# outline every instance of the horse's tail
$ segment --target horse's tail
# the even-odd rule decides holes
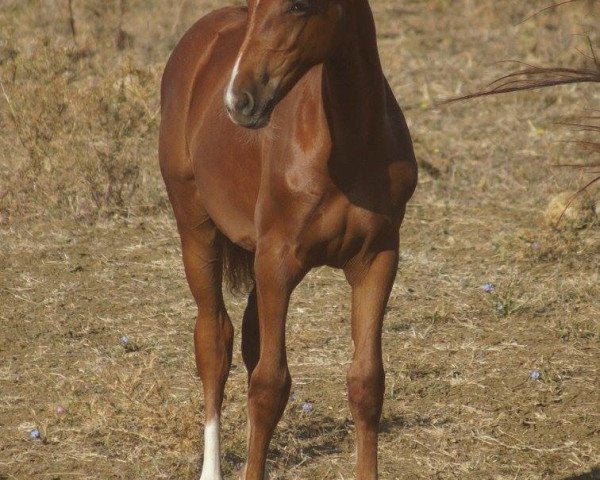
[[[444,100],[438,103],[439,106],[476,98],[516,92],[540,89],[561,85],[584,83],[600,83],[600,63],[591,68],[570,68],[527,66],[506,74],[489,84],[487,88],[476,92]],[[591,55],[595,58],[595,53],[592,48]]]
[[[254,284],[254,253],[244,249],[232,242],[226,236],[221,235],[223,275],[224,282],[229,290],[235,293],[246,292],[250,291]]]

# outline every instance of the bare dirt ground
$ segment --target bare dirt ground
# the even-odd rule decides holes
[[[587,47],[578,33],[590,33],[596,43],[600,6],[588,1],[517,24],[546,2],[373,0],[385,72],[409,120],[423,174],[402,230],[402,260],[388,309],[384,334],[387,381],[380,450],[381,479],[579,480],[600,478],[600,226],[597,219],[580,228],[566,225],[560,232],[546,225],[543,212],[552,195],[581,186],[590,178],[583,171],[550,167],[555,163],[578,163],[588,160],[586,154],[561,142],[574,138],[568,129],[553,124],[559,119],[599,107],[600,91],[590,86],[568,87],[464,103],[432,110],[433,101],[480,87],[510,67],[493,62],[512,58],[539,64],[568,65],[585,61],[575,49]],[[0,63],[3,92],[0,125],[0,479],[192,479],[198,475],[201,458],[202,393],[194,368],[192,337],[195,308],[185,282],[174,223],[161,186],[155,156],[159,72],[171,48],[192,20],[222,4],[216,1],[128,1],[121,15],[117,2],[74,1],[75,37],[70,28],[65,2],[7,1],[0,5]],[[271,447],[270,468],[274,479],[353,479],[354,435],[345,393],[345,374],[351,351],[348,316],[348,288],[341,273],[322,268],[310,274],[294,295],[288,322],[290,367],[294,381],[292,398]],[[224,476],[231,479],[244,459],[246,377],[236,336],[234,359],[223,414]],[[238,332],[245,298],[227,296],[229,310]],[[33,428],[40,429],[41,440],[29,437]],[[489,294],[481,287],[489,281],[496,287]]]

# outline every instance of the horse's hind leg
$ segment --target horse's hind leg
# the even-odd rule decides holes
[[[248,297],[247,305],[244,314],[242,324],[242,355],[248,374],[248,380],[249,382],[252,374],[258,362],[260,351],[260,337],[258,321],[258,311],[256,291],[255,285]]]
[[[200,204],[195,186],[192,181],[178,184],[176,188],[168,185],[169,194],[176,218],[181,239],[183,260],[188,283],[198,307],[194,336],[197,370],[203,384],[205,405],[204,458],[201,480],[221,480],[219,438],[221,409],[225,384],[230,370],[233,338],[233,327],[225,308],[222,293],[222,280],[221,235]]]

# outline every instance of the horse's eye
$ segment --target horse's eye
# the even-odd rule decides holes
[[[306,0],[293,0],[290,8],[290,12],[297,13],[305,13],[309,10],[310,6],[309,2]]]

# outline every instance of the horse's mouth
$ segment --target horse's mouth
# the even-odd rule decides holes
[[[266,127],[270,121],[270,115],[265,116],[260,117],[241,120],[234,120],[235,123],[245,128],[256,130]]]
[[[261,106],[256,113],[250,116],[231,111],[227,109],[228,114],[231,120],[238,125],[245,128],[257,130],[266,127],[270,122],[272,113],[278,101],[276,95],[274,94],[265,102]]]

